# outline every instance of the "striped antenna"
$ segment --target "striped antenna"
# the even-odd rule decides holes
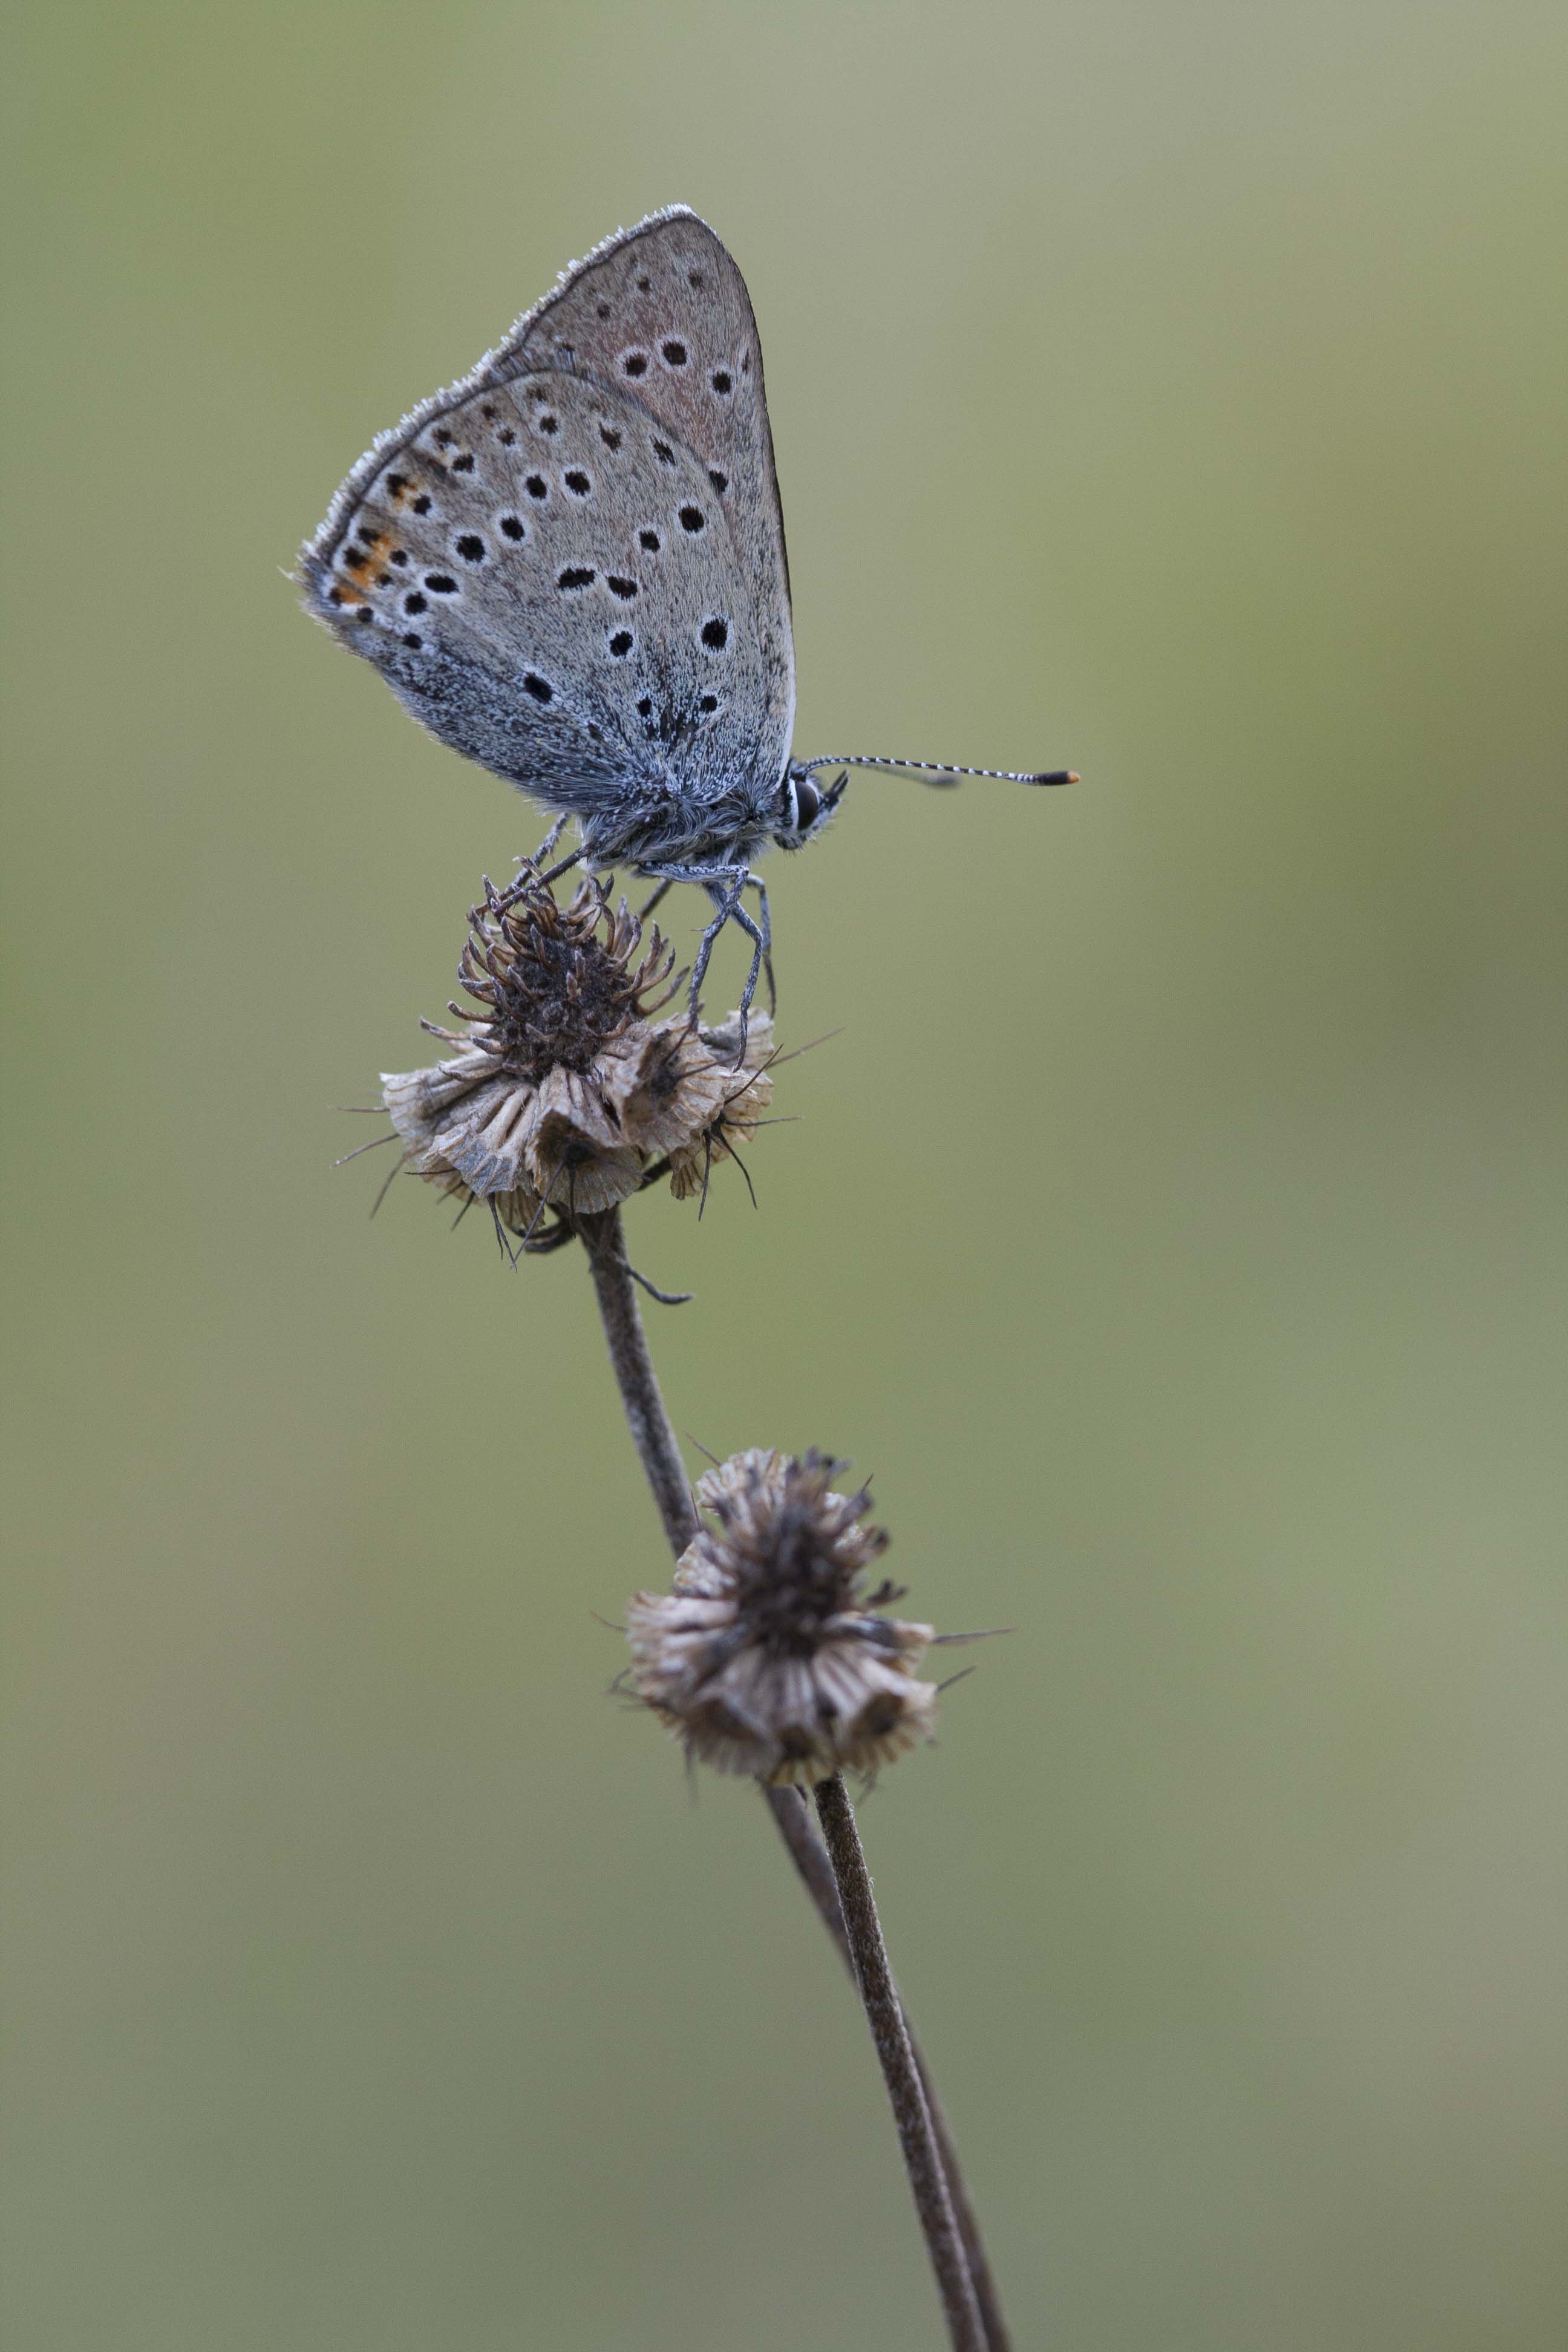
[[[1034,786],[1071,784],[1080,781],[1076,772],[1065,770],[1038,772],[1005,772],[889,757],[860,755],[835,755],[815,759],[803,764],[804,772],[810,773],[820,768],[852,767],[889,770],[937,779],[978,778],[1015,782]]]

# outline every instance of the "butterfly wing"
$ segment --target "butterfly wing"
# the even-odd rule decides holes
[[[740,274],[711,231],[684,210],[660,215],[591,255],[463,383],[425,404],[359,462],[301,559],[309,604],[351,648],[374,661],[414,714],[444,740],[546,801],[591,820],[598,855],[614,856],[701,835],[700,810],[724,801],[760,808],[779,782],[788,753],[795,696],[787,582],[754,325]]]
[[[673,206],[614,236],[564,274],[559,287],[525,317],[488,363],[498,382],[519,365],[563,367],[633,395],[697,455],[723,499],[726,520],[751,590],[769,685],[769,712],[787,751],[794,712],[795,679],[787,558],[766,402],[760,341],[746,286],[738,267],[714,231],[687,206]]]

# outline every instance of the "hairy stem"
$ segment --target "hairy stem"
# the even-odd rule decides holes
[[[655,1374],[628,1261],[619,1208],[578,1219],[587,1250],[605,1336],[629,1426],[673,1554],[679,1558],[699,1528],[690,1487]],[[945,2213],[945,2248],[957,2230],[967,2288],[966,2308],[978,2333],[953,2334],[953,2342],[975,2352],[1010,2352],[1010,2344],[985,2250],[939,2100],[890,1978],[862,1855],[858,1874],[893,2011],[916,2080],[916,2095],[925,2119],[923,2147],[934,2144],[937,2183],[942,2189],[940,2209],[923,2198],[912,2167],[910,2179],[921,2221]],[[798,1790],[763,1787],[763,1797],[805,1887],[858,1989],[864,1982],[847,1926],[839,1877]],[[937,2246],[927,2229],[932,2261],[942,2283]],[[878,2024],[868,2000],[868,2013],[880,2056]],[[849,1834],[858,1857],[859,1843],[849,1813]]]
[[[924,2233],[953,2352],[985,2352],[985,2336],[975,2291],[952,2206],[947,2181],[921,2081],[887,1957],[871,1885],[851,1806],[840,1775],[818,1783],[813,1793],[837,1886],[854,1969],[885,2081],[921,2225]]]

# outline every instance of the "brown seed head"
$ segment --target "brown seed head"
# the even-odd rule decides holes
[[[831,1481],[847,1466],[813,1449],[801,1458],[752,1448],[711,1470],[698,1483],[698,1501],[710,1518],[681,1557],[669,1594],[638,1593],[626,1609],[633,1684],[693,1755],[726,1771],[808,1786],[843,1769],[869,1772],[932,1735],[937,1693],[915,1673],[934,1632],[877,1613],[902,1596],[902,1588],[885,1580],[866,1590],[866,1574],[888,1545],[884,1530],[860,1525],[869,1495],[835,1492]]]
[[[497,894],[487,887],[487,906],[470,915],[471,931],[459,961],[458,980],[464,990],[489,1009],[479,1016],[461,1010],[459,1018],[482,1024],[485,1048],[518,1076],[538,1083],[555,1066],[586,1074],[598,1054],[651,1009],[643,1001],[669,980],[675,955],[654,927],[647,951],[635,963],[641,927],[624,902],[615,910],[595,880],[587,879],[564,908],[534,879],[514,893]]]
[[[654,1161],[667,1161],[678,1198],[705,1186],[710,1164],[753,1134],[771,1095],[772,1020],[754,1014],[741,1063],[739,1027],[692,1030],[683,1019],[653,1020],[673,992],[674,953],[655,929],[644,951],[640,924],[624,902],[614,908],[597,881],[584,881],[564,908],[529,868],[521,882],[473,910],[458,978],[482,1011],[452,1006],[467,1033],[424,1024],[456,1052],[434,1067],[383,1076],[384,1101],[405,1148],[403,1166],[447,1192],[489,1201],[502,1223],[532,1239],[546,1207],[568,1220],[611,1207],[643,1187]]]

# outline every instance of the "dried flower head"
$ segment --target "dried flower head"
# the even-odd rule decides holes
[[[886,1532],[861,1525],[869,1494],[835,1492],[831,1483],[847,1465],[813,1449],[803,1458],[754,1448],[735,1455],[700,1478],[696,1497],[710,1519],[681,1556],[669,1594],[638,1593],[626,1609],[633,1685],[693,1755],[727,1772],[808,1786],[844,1769],[864,1772],[884,1765],[932,1736],[938,1692],[915,1675],[934,1631],[878,1614],[904,1590],[886,1580],[866,1591],[866,1573],[887,1548]]]
[[[752,1141],[773,1097],[771,1066],[776,1053],[770,1017],[752,1013],[742,1040],[740,1016],[732,1013],[721,1026],[699,1033],[705,1047],[713,1056],[725,1082],[709,1119],[692,1138],[669,1146],[671,1193],[679,1200],[705,1191],[713,1162],[733,1157],[745,1173],[737,1147]]]
[[[641,925],[623,901],[614,908],[598,881],[585,880],[563,908],[530,865],[518,884],[500,894],[487,883],[485,905],[473,910],[458,971],[459,983],[482,1009],[451,1006],[465,1032],[422,1024],[456,1052],[434,1067],[383,1076],[383,1099],[405,1150],[402,1166],[447,1193],[488,1201],[501,1223],[531,1239],[547,1207],[566,1222],[608,1209],[668,1171],[679,1198],[705,1186],[710,1167],[753,1134],[771,1097],[772,1020],[752,1014],[743,1043],[737,1015],[721,1029],[691,1028],[686,1019],[654,1020],[674,992],[674,953],[654,928],[645,950]]]
[[[557,1067],[585,1075],[606,1046],[620,1039],[647,1008],[643,1001],[662,985],[668,1003],[674,954],[653,928],[648,950],[635,963],[641,927],[624,901],[614,910],[597,881],[584,879],[564,909],[529,869],[521,884],[502,894],[487,885],[487,906],[470,913],[470,934],[459,960],[458,979],[465,991],[489,1009],[479,1016],[454,1007],[467,1022],[483,1022],[487,1050],[519,1076],[538,1083]]]

